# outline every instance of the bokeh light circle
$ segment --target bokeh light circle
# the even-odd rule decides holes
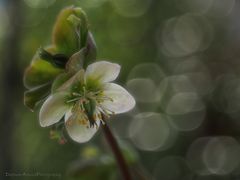
[[[129,127],[129,136],[131,140],[135,145],[138,148],[145,151],[155,151],[164,150],[168,148],[172,145],[175,140],[176,136],[176,132],[174,130],[170,125],[168,122],[168,118],[164,115],[159,113],[148,112],[144,112],[144,113],[137,114],[133,119]]]
[[[207,144],[211,138],[212,137],[202,137],[197,139],[190,145],[190,146],[187,153],[186,158],[189,164],[189,165],[193,171],[200,175],[209,175],[211,174],[205,165],[205,162],[204,164],[202,156],[206,146],[207,146]]]
[[[158,93],[156,85],[153,80],[144,78],[135,78],[137,79],[132,79],[127,82],[127,87],[128,89],[132,94],[137,101],[142,102],[148,103],[153,102],[158,102],[160,99],[159,93]]]
[[[178,75],[174,75],[166,77],[165,80],[169,82],[168,83],[171,87],[173,92],[177,92],[175,93],[182,92],[195,92],[196,90],[193,84],[188,76],[184,74],[180,74]]]
[[[205,119],[206,113],[205,109],[204,109],[200,111],[191,112],[186,114],[180,115],[171,115],[169,121],[171,122],[172,126],[176,128],[177,130],[182,131],[192,131],[200,127]]]
[[[180,61],[174,66],[171,67],[172,71],[172,73],[176,76],[172,76],[171,80],[173,85],[173,87],[177,87],[181,85],[182,85],[182,90],[185,85],[185,90],[195,92],[199,95],[202,96],[209,94],[214,90],[214,86],[213,82],[212,77],[209,72],[209,70],[206,65],[202,62],[200,57],[193,56],[193,57],[186,58],[186,60]]]
[[[215,17],[223,17],[229,15],[232,11],[236,2],[236,0],[220,0],[222,1],[216,0],[175,0],[176,5],[179,9],[184,11],[186,12],[190,12],[200,14],[202,14]]]
[[[218,137],[215,137],[210,139],[203,153],[203,160],[205,164],[209,171],[213,174],[225,175],[230,173],[239,165],[240,159],[240,146],[238,142],[233,138],[231,137],[222,136]]]
[[[208,48],[213,38],[213,29],[211,25],[206,18],[192,14],[186,14],[181,16],[172,18],[166,21],[163,27],[157,31],[156,38],[157,43],[161,51],[165,56],[170,57],[182,57],[193,54],[193,53],[200,52]]]
[[[212,137],[203,137],[196,140],[191,144],[187,153],[187,159],[189,163],[191,168],[197,173],[200,175],[209,175],[213,174],[220,175],[225,175],[229,174],[235,170],[238,166],[240,162],[240,146],[238,142],[232,137],[228,136],[216,136]]]
[[[173,115],[179,115],[203,110],[205,107],[205,106],[201,100],[196,93],[192,93],[191,92],[187,93],[178,93],[173,96],[168,104],[166,111],[168,114]]]

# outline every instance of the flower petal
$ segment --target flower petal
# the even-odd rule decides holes
[[[121,66],[115,63],[111,63],[106,61],[100,61],[92,64],[87,67],[85,75],[85,80],[89,79],[98,80],[102,82],[109,82],[114,80],[118,77],[120,70]]]
[[[111,98],[111,100],[106,100],[103,102],[102,103],[103,108],[105,108],[108,110],[112,111],[117,114],[126,112],[134,108],[135,104],[135,100],[131,94],[129,94],[129,92],[119,85],[118,85],[114,83],[106,83],[104,88],[104,92],[103,92],[106,97]]]
[[[71,117],[72,113],[71,111],[68,111],[65,116],[65,123],[66,129],[70,137],[75,141],[79,143],[83,143],[89,141],[94,135],[97,131],[100,125],[100,120],[96,120],[97,126],[91,127],[89,127],[90,125],[88,120],[87,124],[83,124],[78,121],[80,120],[76,118],[72,118],[70,121],[70,115]]]
[[[84,70],[82,69],[80,70],[71,77],[65,82],[60,86],[57,89],[57,91],[69,91],[74,84],[75,83],[83,83],[84,81]]]
[[[69,105],[65,103],[65,99],[68,93],[60,92],[47,97],[49,98],[45,101],[40,110],[39,116],[40,124],[43,127],[49,126],[58,122],[64,115],[69,109],[70,107]]]

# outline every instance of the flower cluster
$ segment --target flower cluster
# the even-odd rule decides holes
[[[42,48],[38,51],[30,65],[25,72],[24,80],[25,86],[29,89],[25,94],[25,104],[33,110],[37,104],[43,102],[39,114],[40,126],[45,127],[64,121],[65,127],[70,137],[75,141],[81,143],[90,140],[99,128],[101,124],[104,124],[106,119],[110,118],[112,115],[129,111],[135,106],[135,100],[124,88],[119,85],[112,82],[118,77],[120,70],[120,65],[104,61],[98,61],[89,65],[84,69],[84,63],[95,60],[96,56],[96,46],[93,37],[89,31],[85,14],[79,8],[71,7],[62,11],[59,16],[55,25],[53,36],[53,45],[47,48]]]

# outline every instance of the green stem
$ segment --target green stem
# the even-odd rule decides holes
[[[123,177],[126,180],[130,180],[132,179],[131,176],[129,169],[126,162],[120,149],[115,138],[114,137],[110,129],[106,123],[104,126],[103,124],[103,131],[106,139],[108,143],[111,148],[116,160]]]

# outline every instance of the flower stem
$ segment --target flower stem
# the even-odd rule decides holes
[[[114,137],[110,129],[106,123],[103,126],[103,131],[106,139],[108,143],[111,148],[117,162],[123,177],[126,180],[131,180],[131,177],[129,169],[126,162],[120,149],[115,138]]]

